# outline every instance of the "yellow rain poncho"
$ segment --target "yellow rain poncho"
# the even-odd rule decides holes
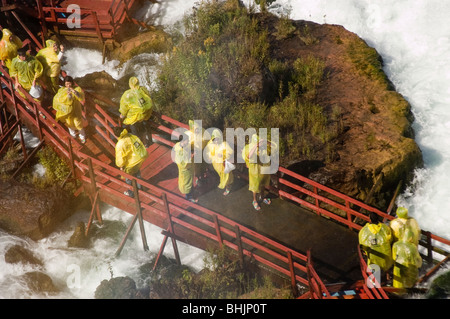
[[[422,265],[422,259],[416,245],[412,243],[414,235],[410,229],[404,229],[401,233],[402,238],[393,244],[392,249],[392,257],[394,261],[393,276],[393,287],[398,288],[412,288],[415,284],[419,275],[419,269]]]
[[[4,29],[2,30],[3,34],[2,38],[0,41],[0,60],[2,60],[5,64],[5,66],[9,69],[11,65],[12,59],[16,57],[17,55],[17,50],[23,46],[22,42],[18,37],[14,36],[12,32],[8,29]],[[11,38],[12,35],[12,40]]]
[[[149,93],[145,88],[139,85],[139,80],[135,77],[131,77],[129,80],[130,89],[124,92],[121,98],[120,103],[119,111],[124,118],[123,124],[127,125],[131,125],[137,122],[149,119],[152,113],[153,107],[153,103]]]
[[[407,208],[399,207],[396,212],[398,217],[390,222],[390,226],[392,230],[393,234],[394,240],[395,241],[399,240],[401,228],[407,228],[411,230],[412,234],[412,239],[411,237],[412,242],[417,246],[419,242],[421,234],[421,230],[416,220],[408,216],[408,212]]]
[[[249,190],[255,193],[259,193],[263,187],[269,186],[270,182],[270,174],[263,174],[261,170],[263,166],[270,165],[268,164],[264,164],[260,162],[261,157],[269,155],[267,150],[262,150],[258,148],[253,154],[251,158],[249,157],[251,152],[253,148],[257,147],[259,142],[259,138],[255,133],[251,138],[250,143],[245,146],[242,151],[242,158],[244,159],[249,172]],[[270,152],[271,145],[276,148],[275,144],[268,141],[267,148]]]
[[[173,148],[174,156],[174,160],[178,167],[178,184],[180,192],[185,195],[190,193],[193,189],[194,173],[194,164],[191,158],[191,153],[187,150],[186,150],[181,146],[181,142],[177,142]]]
[[[233,156],[233,151],[230,146],[226,141],[223,141],[223,137],[221,132],[219,130],[215,129],[212,133],[211,139],[206,146],[205,154],[211,162],[215,170],[220,178],[220,182],[218,186],[220,189],[224,189],[227,186],[233,184],[234,177],[232,172],[228,173],[224,173],[224,161],[229,159]],[[215,143],[214,140],[215,138],[219,139],[221,143]]]
[[[194,146],[194,149],[202,151],[205,147],[209,141],[204,139],[204,129],[200,127],[198,123],[196,121],[190,120],[189,121],[189,132],[186,133],[189,134],[191,144]]]
[[[116,158],[115,161],[117,166],[123,169],[124,172],[133,175],[137,173],[140,169],[145,160],[148,156],[148,152],[142,142],[138,137],[134,135],[129,133],[125,128],[120,135],[116,144],[115,150],[115,154]]]
[[[61,87],[56,94],[53,99],[53,107],[56,111],[55,120],[58,121],[64,122],[68,128],[75,130],[79,130],[83,129],[82,106],[83,101],[84,103],[84,94],[83,90],[79,87],[75,87],[74,89],[79,95],[69,93],[69,89],[65,87]]]
[[[206,146],[208,142],[204,137],[205,130],[201,127],[197,121],[189,120],[189,129],[186,133],[189,137],[191,145],[193,146],[196,157],[194,157],[194,161],[195,173],[201,179],[206,171],[207,167],[207,163],[202,160],[203,152],[203,151]],[[196,161],[196,158],[202,161],[201,162]]]
[[[368,223],[359,231],[359,243],[363,249],[366,253],[368,258],[367,263],[368,265],[375,264],[379,266],[383,271],[389,270],[393,263],[392,259],[391,246],[392,238],[391,229],[386,225],[382,223],[374,224]]]
[[[41,63],[35,58],[31,56],[27,56],[26,60],[22,61],[19,57],[15,57],[12,61],[10,67],[10,77],[17,78],[19,83],[26,91],[30,91],[32,86],[33,82],[41,77],[43,73],[43,67]],[[18,91],[21,96],[25,98],[22,92]]]
[[[59,85],[59,77],[61,69],[60,58],[57,53],[54,49],[54,45],[56,45],[56,42],[52,40],[46,40],[46,48],[41,49],[35,57],[40,61],[44,68],[44,72],[46,83],[55,93],[58,91]]]

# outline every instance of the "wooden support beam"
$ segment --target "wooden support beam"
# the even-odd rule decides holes
[[[163,192],[162,197],[164,204],[165,210],[168,216],[169,226],[168,225],[169,232],[175,235],[175,233],[171,216],[169,205],[166,194],[164,193]],[[176,260],[179,265],[181,265],[181,261],[175,237],[171,237],[171,239]]]
[[[141,211],[139,198],[138,197],[138,191],[137,184],[135,179],[134,178],[132,182],[135,195],[134,193],[136,208],[136,212],[134,216],[118,249],[116,252],[115,257],[118,257],[123,249],[124,245],[126,242],[137,220],[139,220],[139,221],[141,228],[141,236],[143,241],[144,249],[145,251],[149,250],[145,236],[145,231],[143,227],[142,211]]]
[[[4,12],[11,11],[18,9],[18,5],[17,4],[13,4],[11,5],[1,6],[0,8],[0,12]]]
[[[139,198],[139,190],[137,184],[136,179],[133,179],[132,182],[134,193],[136,211],[136,215],[137,213],[139,219],[139,223],[142,241],[143,241],[143,246],[145,251],[148,251],[149,249],[146,238],[144,225],[143,220],[142,211]]]
[[[100,192],[96,191],[94,199],[92,205],[92,207],[90,215],[85,232],[86,237],[87,236],[91,225],[93,221],[94,217],[94,213],[97,208],[97,202],[99,197],[99,193]]]
[[[27,166],[30,161],[43,145],[44,144],[44,140],[41,140],[39,144],[37,146],[24,161],[21,165],[14,173],[11,177],[11,178],[15,178],[22,170],[23,168]]]

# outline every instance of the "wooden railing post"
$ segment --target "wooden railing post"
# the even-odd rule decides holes
[[[427,240],[427,260],[430,264],[433,260],[433,248],[432,243],[431,232],[427,231],[423,232],[425,233]]]
[[[236,241],[237,246],[238,248],[238,252],[240,263],[241,270],[242,269],[244,269],[244,259],[243,248],[241,238],[240,230],[239,225],[235,225]]]
[[[299,295],[298,289],[297,288],[295,274],[295,270],[293,262],[292,254],[289,250],[287,253],[287,254],[290,271],[291,277],[291,288],[294,296],[296,299]]]
[[[216,215],[213,215],[213,218],[215,226],[216,231],[217,239],[219,243],[221,249],[223,246],[223,242],[221,234],[220,227],[218,219]]]
[[[37,0],[37,8],[39,12],[39,18],[42,29],[41,38],[42,36],[42,43],[44,47],[46,39],[45,38],[48,32],[46,23],[45,19],[45,15],[43,9],[42,0]]]

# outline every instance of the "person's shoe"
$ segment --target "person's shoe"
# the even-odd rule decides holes
[[[126,190],[125,192],[124,190],[124,194],[130,197],[134,197],[134,195],[133,191],[129,190]]]
[[[192,198],[188,200],[192,202],[194,203],[197,203],[198,201],[198,199],[197,199]]]
[[[224,196],[227,196],[230,192],[229,188],[228,190],[227,188],[223,193]]]
[[[252,203],[253,206],[255,210],[259,211],[261,209],[257,201],[254,200]]]
[[[269,198],[264,198],[263,202],[268,205],[272,204],[271,203],[271,199]]]
[[[80,137],[80,142],[83,144],[87,143],[86,142],[86,138],[82,137]]]

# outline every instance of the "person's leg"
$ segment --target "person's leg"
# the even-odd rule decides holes
[[[253,192],[253,200],[252,204],[255,209],[255,210],[259,211],[261,209],[258,203],[257,197],[257,193],[255,192]]]
[[[75,130],[69,127],[68,129],[71,136],[75,138],[77,137],[77,134]]]
[[[125,192],[124,190],[124,194],[130,197],[134,197],[134,192],[132,190],[128,189]],[[126,178],[125,180],[128,185],[132,185],[132,183],[131,179]]]
[[[272,204],[271,203],[271,199],[270,198],[265,196],[265,188],[266,187],[262,186],[260,194],[261,194],[261,198],[264,203],[268,205]]]
[[[80,141],[84,144],[86,141],[86,134],[84,128],[80,130],[79,131],[79,135]]]

